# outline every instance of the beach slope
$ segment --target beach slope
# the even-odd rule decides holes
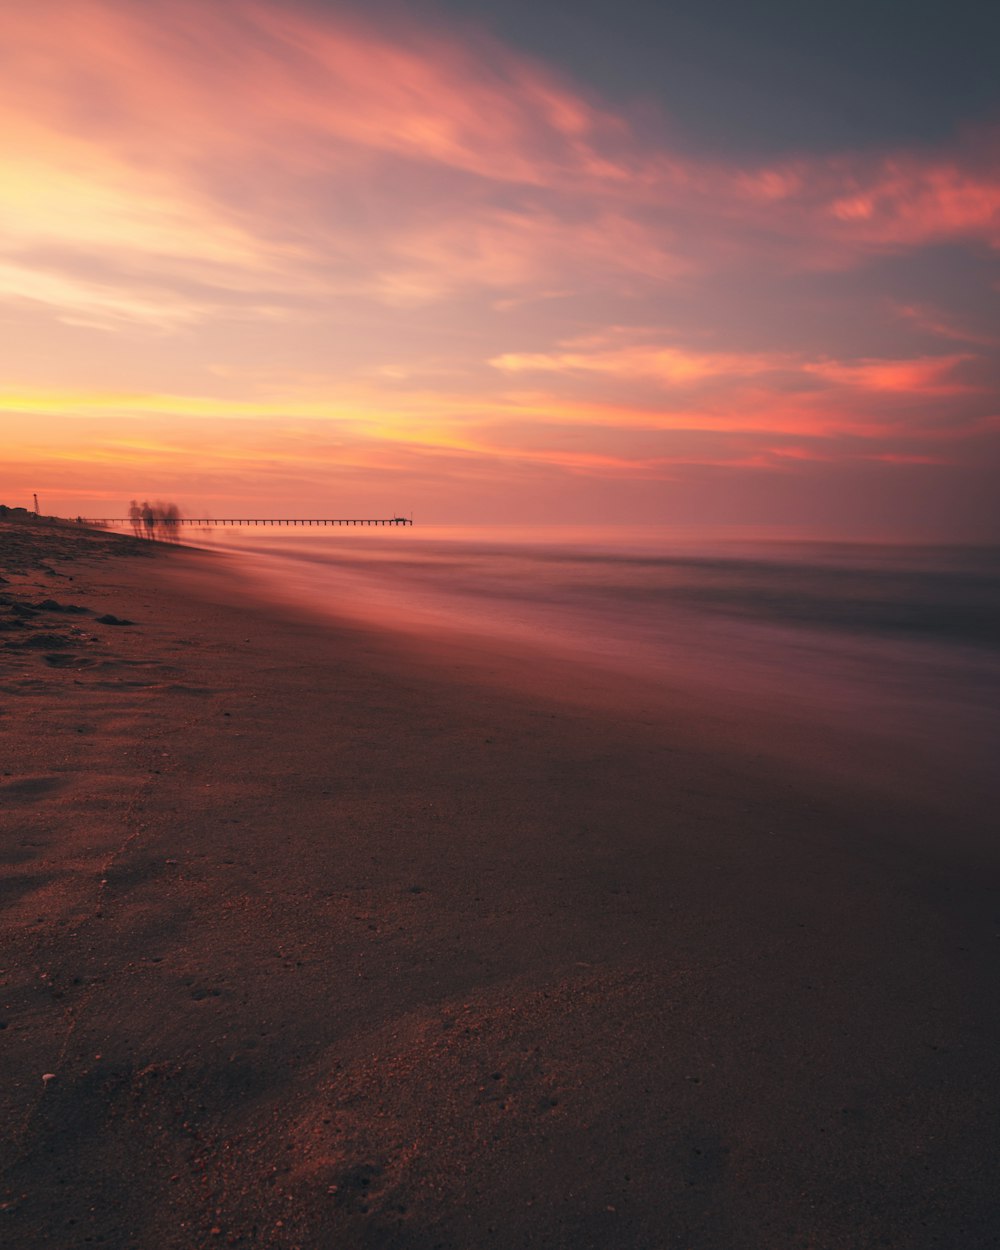
[[[996,858],[985,812],[961,814],[834,778],[767,765],[731,743],[712,750],[692,705],[665,716],[520,692],[363,630],[260,604],[222,558],[63,526],[0,525],[0,776],[2,904],[0,1239],[26,1250],[97,1245],[148,1250],[234,1245],[284,1249],[530,1247],[716,1250],[994,1248],[1000,1239]]]

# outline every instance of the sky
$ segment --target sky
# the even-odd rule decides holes
[[[823,6],[780,0],[517,0],[347,4],[282,0],[12,0],[0,6],[0,501],[63,516],[122,516],[131,497],[176,500],[188,516],[378,516],[412,512],[418,523],[651,524],[717,532],[946,541],[999,540],[1000,144],[1000,10],[981,3],[855,2]]]

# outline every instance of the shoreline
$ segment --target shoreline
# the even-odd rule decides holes
[[[923,698],[889,708],[885,684],[877,691],[868,719],[865,686],[856,679],[833,705],[829,677],[818,680],[817,664],[785,671],[775,662],[782,645],[792,652],[817,645],[823,661],[843,661],[857,642],[790,632],[769,639],[771,667],[725,666],[725,651],[708,660],[703,651],[685,655],[683,642],[675,644],[671,661],[646,653],[646,663],[612,653],[596,654],[576,637],[532,637],[527,629],[485,632],[446,614],[398,617],[352,604],[340,604],[296,579],[290,586],[241,550],[193,547],[224,562],[229,584],[249,606],[264,604],[329,629],[344,629],[378,651],[380,660],[405,682],[417,670],[433,682],[458,683],[608,718],[639,736],[652,732],[671,749],[683,749],[723,758],[738,770],[765,772],[780,785],[791,775],[812,790],[843,789],[845,778],[858,793],[867,788],[873,802],[906,804],[921,818],[933,811],[940,819],[980,826],[1000,799],[994,776],[990,726],[962,724],[955,735],[941,725]],[[941,665],[941,652],[928,642],[925,654],[908,637],[903,643],[911,676],[925,664]],[[211,600],[217,591],[210,560],[197,580],[198,593]],[[860,642],[866,663],[871,664],[871,637]],[[980,678],[995,682],[986,658]],[[893,657],[893,642],[883,642],[886,663]],[[974,649],[962,662],[978,658]]]
[[[115,558],[71,528],[92,554],[60,561],[43,554],[69,539],[42,533],[40,550],[50,569],[15,573],[0,590],[17,598],[77,602],[91,613],[40,612],[29,625],[76,644],[3,649],[4,858],[3,1115],[18,1130],[3,1163],[3,1217],[17,1246],[185,1247],[220,1244],[276,1247],[564,1246],[713,1248],[994,1245],[998,1226],[996,1155],[995,852],[971,817],[964,835],[925,807],[710,750],[710,735],[625,714],[489,684],[364,629],[258,603],[215,557],[178,548]],[[108,612],[135,625],[95,625]]]

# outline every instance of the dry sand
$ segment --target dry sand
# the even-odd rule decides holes
[[[96,1246],[160,1250],[232,1244],[280,1248],[676,1247],[697,1250],[985,1249],[1000,1244],[996,855],[986,812],[885,798],[844,778],[764,765],[743,743],[711,750],[700,710],[678,706],[672,716],[511,691],[382,637],[257,605],[219,558],[86,533],[0,524],[0,780],[3,943],[0,1008],[3,1244],[28,1250]],[[88,608],[23,614],[46,600]],[[135,624],[98,624],[105,613]]]

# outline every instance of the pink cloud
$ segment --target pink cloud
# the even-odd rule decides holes
[[[992,247],[1000,247],[1000,176],[995,169],[977,169],[973,162],[936,154],[926,157],[904,154],[884,157],[868,175],[859,177],[857,189],[851,188],[827,205],[828,216],[862,242],[900,247],[916,245],[940,239],[963,237],[979,239]]]
[[[955,374],[958,367],[975,358],[968,354],[894,359],[811,359],[789,352],[739,353],[693,349],[679,344],[625,343],[610,345],[603,341],[585,339],[552,352],[505,353],[489,361],[493,367],[507,374],[552,374],[580,378],[592,375],[609,377],[631,384],[646,378],[668,393],[707,393],[716,398],[722,385],[741,412],[746,410],[748,380],[755,379],[755,387],[766,386],[769,376],[775,393],[770,402],[780,393],[815,389],[816,382],[853,391],[877,399],[883,395],[918,396],[956,396],[976,389]]]
[[[993,334],[984,334],[968,325],[961,323],[940,310],[926,305],[912,304],[897,304],[892,307],[895,314],[930,335],[939,338],[987,347],[997,347],[1000,343],[1000,336]]]
[[[397,301],[442,299],[460,287],[506,288],[602,273],[604,281],[664,281],[760,248],[762,231],[793,257],[850,263],[872,248],[909,247],[949,237],[997,242],[1000,181],[977,153],[890,153],[877,157],[796,160],[753,168],[684,156],[639,139],[626,120],[537,62],[467,28],[462,37],[413,25],[392,36],[358,16],[231,0],[208,6],[183,0],[142,7],[119,0],[49,0],[43,8],[7,5],[0,19],[0,112],[9,149],[25,163],[25,181],[38,189],[29,221],[54,223],[68,198],[87,206],[84,178],[99,196],[92,215],[62,215],[64,241],[79,246],[128,246],[181,261],[207,258],[227,271],[269,272],[289,290],[311,273],[311,285]],[[102,219],[115,239],[94,238]],[[21,245],[36,237],[21,221]]]
[[[893,360],[864,359],[853,361],[826,360],[804,364],[802,369],[827,381],[864,391],[930,395],[957,395],[969,390],[971,386],[953,376],[957,367],[973,358],[969,354]]]

